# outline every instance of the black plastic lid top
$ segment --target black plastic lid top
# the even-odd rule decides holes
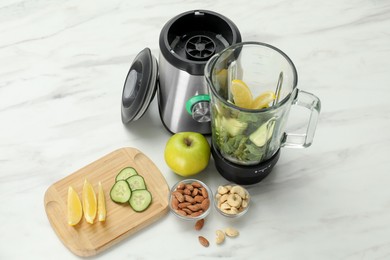
[[[237,43],[241,42],[241,35],[236,25],[230,20],[224,16],[215,12],[204,10],[194,10],[180,14],[168,21],[162,29],[160,34],[159,41],[160,50],[165,59],[175,67],[185,71],[192,75],[203,75],[205,66],[209,58],[231,45]]]
[[[157,61],[151,53],[150,48],[146,48],[137,55],[132,64],[126,78],[123,89],[122,96],[121,112],[122,118],[122,122],[126,124],[139,119],[146,111],[149,105],[153,99],[156,92],[158,70]]]

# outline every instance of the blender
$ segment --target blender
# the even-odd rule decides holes
[[[137,55],[132,64],[126,78],[122,94],[121,111],[122,123],[128,124],[137,120],[145,113],[149,105],[157,92],[159,112],[162,123],[169,132],[174,133],[188,131],[198,132],[204,134],[211,134],[210,124],[209,93],[207,85],[204,79],[204,69],[208,60],[214,55],[233,44],[241,42],[241,35],[235,24],[225,16],[208,10],[192,10],[178,15],[169,20],[162,28],[159,39],[160,52],[158,61],[152,54],[150,49],[146,48]]]
[[[284,52],[273,46],[258,42],[243,42],[228,47],[210,59],[205,68],[205,78],[210,89],[212,140],[212,153],[216,167],[220,174],[228,180],[240,184],[253,184],[259,182],[269,174],[279,158],[281,147],[306,148],[312,143],[321,105],[320,101],[316,95],[297,89],[297,71],[292,61]],[[305,134],[285,133],[286,124],[289,117],[290,108],[294,105],[301,106],[310,110],[310,116]]]

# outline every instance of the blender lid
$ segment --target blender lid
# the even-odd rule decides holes
[[[135,58],[127,75],[124,85],[122,94],[121,111],[122,122],[125,124],[138,120],[146,111],[149,105],[153,99],[157,88],[158,67],[156,58],[152,54],[150,48],[144,48]]]

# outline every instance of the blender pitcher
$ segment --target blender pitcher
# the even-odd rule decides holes
[[[212,139],[212,152],[217,169],[223,177],[239,184],[253,184],[260,181],[269,174],[279,158],[281,147],[289,147],[304,148],[310,146],[312,142],[320,110],[320,100],[314,95],[297,88],[297,74],[295,66],[288,56],[280,50],[270,45],[257,42],[244,42],[228,47],[210,59],[205,68],[205,76],[210,92]],[[292,104],[308,108],[311,112],[305,135],[304,134],[285,133],[285,128]]]

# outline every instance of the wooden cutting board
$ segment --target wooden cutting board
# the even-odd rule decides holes
[[[95,255],[128,237],[138,231],[156,221],[168,212],[168,198],[169,190],[167,182],[159,170],[150,159],[137,149],[133,148],[121,148],[107,155],[88,165],[50,186],[47,190],[44,197],[45,210],[52,227],[66,247],[72,251],[76,255],[85,257]],[[72,185],[81,198],[82,189],[85,177],[93,186],[97,194],[98,182],[102,183],[105,193],[107,213],[106,222],[100,222],[96,221],[92,225],[86,222],[83,215],[82,220],[75,226],[69,226],[67,222],[67,194],[69,185]],[[115,182],[115,178],[120,170],[129,166],[135,168],[139,174],[144,177],[148,189],[152,195],[152,203],[145,212],[138,213],[132,210],[129,204],[120,205],[111,201],[109,194],[111,187]]]

